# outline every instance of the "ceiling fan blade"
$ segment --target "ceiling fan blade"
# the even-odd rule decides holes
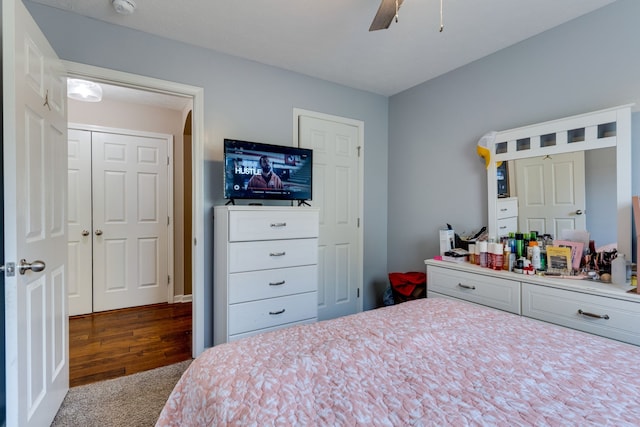
[[[396,0],[382,0],[378,10],[375,16],[369,29],[369,31],[374,31],[383,29],[387,29],[390,25],[396,14]],[[404,0],[398,0],[398,9],[401,5]]]

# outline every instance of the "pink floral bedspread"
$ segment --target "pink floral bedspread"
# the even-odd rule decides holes
[[[442,298],[417,300],[328,321],[268,333],[209,349],[194,361],[175,387],[157,422],[157,426],[321,426],[364,425],[400,426],[411,425],[455,426],[477,425],[508,426],[534,425],[539,426],[590,425],[640,426],[640,348],[502,312]]]

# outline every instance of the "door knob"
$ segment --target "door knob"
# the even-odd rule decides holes
[[[100,236],[103,234],[103,231],[99,229],[98,228],[95,232],[95,235]]]
[[[39,272],[44,270],[46,266],[46,265],[43,261],[39,260],[37,260],[31,263],[28,263],[25,259],[21,259],[18,267],[19,269],[19,273],[23,276],[26,272],[26,270],[30,270],[34,272]]]
[[[81,234],[83,235],[81,236],[87,236],[91,233],[87,230],[83,230]]]
[[[579,210],[576,210],[575,214],[578,215],[582,215],[583,213],[583,211],[578,209]]]

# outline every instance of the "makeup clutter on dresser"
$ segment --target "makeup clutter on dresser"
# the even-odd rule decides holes
[[[623,106],[499,132],[488,132],[479,140],[477,150],[486,161],[488,182],[488,233],[470,238],[461,238],[456,235],[455,247],[444,254],[441,229],[441,254],[446,261],[468,262],[495,270],[505,270],[528,275],[537,274],[567,278],[588,279],[617,284],[636,283],[631,248],[630,146],[631,142],[630,106]],[[454,233],[448,225],[450,236]]]
[[[487,233],[478,239],[455,238],[457,248],[425,262],[427,274],[427,297],[443,297],[460,299],[634,344],[640,346],[640,295],[637,291],[632,248],[632,199],[638,211],[640,204],[631,194],[631,106],[627,105],[497,132],[489,132],[478,142],[478,152],[485,158],[487,169],[488,218]],[[640,211],[633,213],[640,222]]]

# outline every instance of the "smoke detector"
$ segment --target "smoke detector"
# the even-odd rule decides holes
[[[130,15],[134,12],[136,8],[136,4],[134,0],[112,0],[112,4],[117,13],[124,15]]]

